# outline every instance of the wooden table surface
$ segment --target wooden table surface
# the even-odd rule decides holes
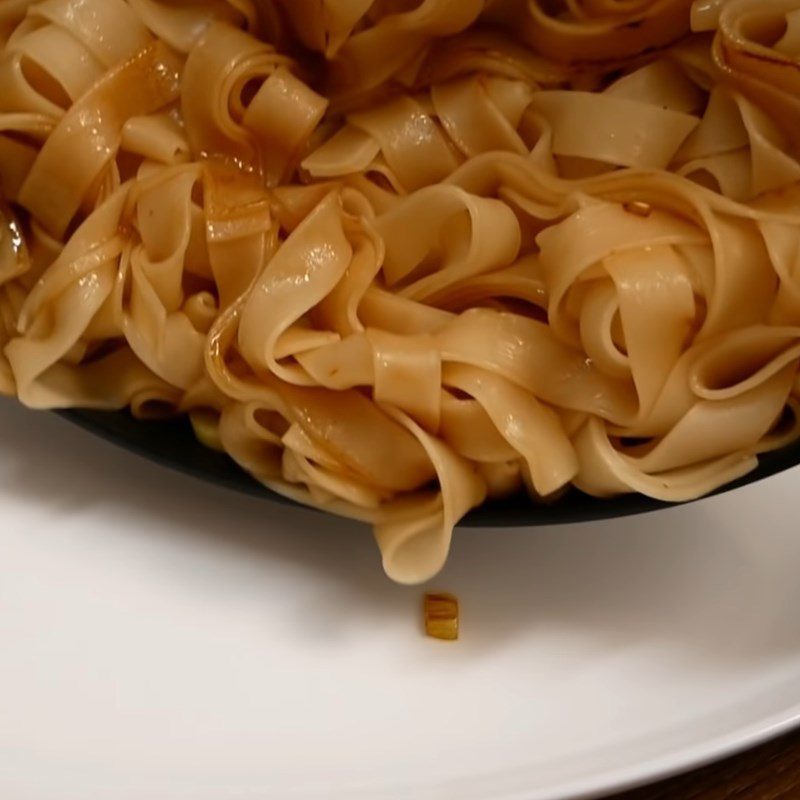
[[[794,733],[751,751],[686,775],[653,786],[614,796],[610,800],[800,800],[800,733]]]

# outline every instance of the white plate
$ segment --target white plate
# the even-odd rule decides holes
[[[462,605],[462,640],[455,645],[426,639],[420,633],[421,590],[396,587],[383,578],[370,534],[355,525],[227,493],[144,462],[49,415],[33,415],[8,402],[0,407],[0,797],[22,800],[390,800],[550,800],[593,796],[706,762],[789,728],[800,718],[800,482],[797,471],[696,506],[618,522],[532,531],[480,530],[458,532],[451,564],[434,586],[458,594]]]

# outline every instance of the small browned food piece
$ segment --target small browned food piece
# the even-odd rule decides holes
[[[459,635],[459,610],[458,601],[452,594],[430,593],[424,597],[425,630],[428,636],[442,640],[457,640]]]
[[[641,201],[633,201],[625,204],[624,206],[624,210],[635,215],[643,217],[649,217],[653,210],[651,204]]]

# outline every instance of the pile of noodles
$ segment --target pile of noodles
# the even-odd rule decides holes
[[[800,438],[800,162],[800,0],[250,0],[5,0],[0,6],[0,389],[34,408],[130,409],[139,417],[187,414],[201,441],[229,455],[271,489],[306,503],[372,523],[390,577],[410,584],[441,569],[458,519],[486,500],[526,490],[534,501],[548,501],[571,485],[599,497],[634,491],[672,502],[698,497],[749,472],[760,454]]]

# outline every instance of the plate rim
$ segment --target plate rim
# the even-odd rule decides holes
[[[589,786],[590,780],[576,781],[566,788],[566,794],[532,796],[537,800],[600,800],[609,796],[659,784],[663,781],[689,774],[697,770],[720,763],[753,750],[800,729],[800,703],[794,703],[784,711],[773,714],[756,723],[742,726],[732,732],[712,738],[703,744],[680,748],[673,753],[641,762],[637,766],[608,771],[592,781],[596,786]],[[489,798],[485,800],[533,800],[530,792],[524,794],[516,793]]]
[[[665,754],[641,761],[632,766],[610,768],[591,776],[557,784],[550,788],[538,789],[515,788],[508,790],[490,790],[470,796],[470,800],[606,800],[614,800],[616,795],[657,785],[672,778],[688,775],[697,770],[718,764],[776,740],[800,728],[800,700],[788,706],[785,710],[768,715],[756,722],[742,725],[730,732],[712,737],[699,744],[683,746]],[[451,780],[419,786],[409,785],[393,789],[372,783],[342,788],[352,800],[432,800],[457,799],[456,788],[461,782]],[[517,783],[526,783],[525,776],[535,773],[538,768],[531,764],[513,769],[493,772],[471,777],[486,781],[512,773],[518,776]],[[304,793],[295,800],[322,800],[323,795]]]

